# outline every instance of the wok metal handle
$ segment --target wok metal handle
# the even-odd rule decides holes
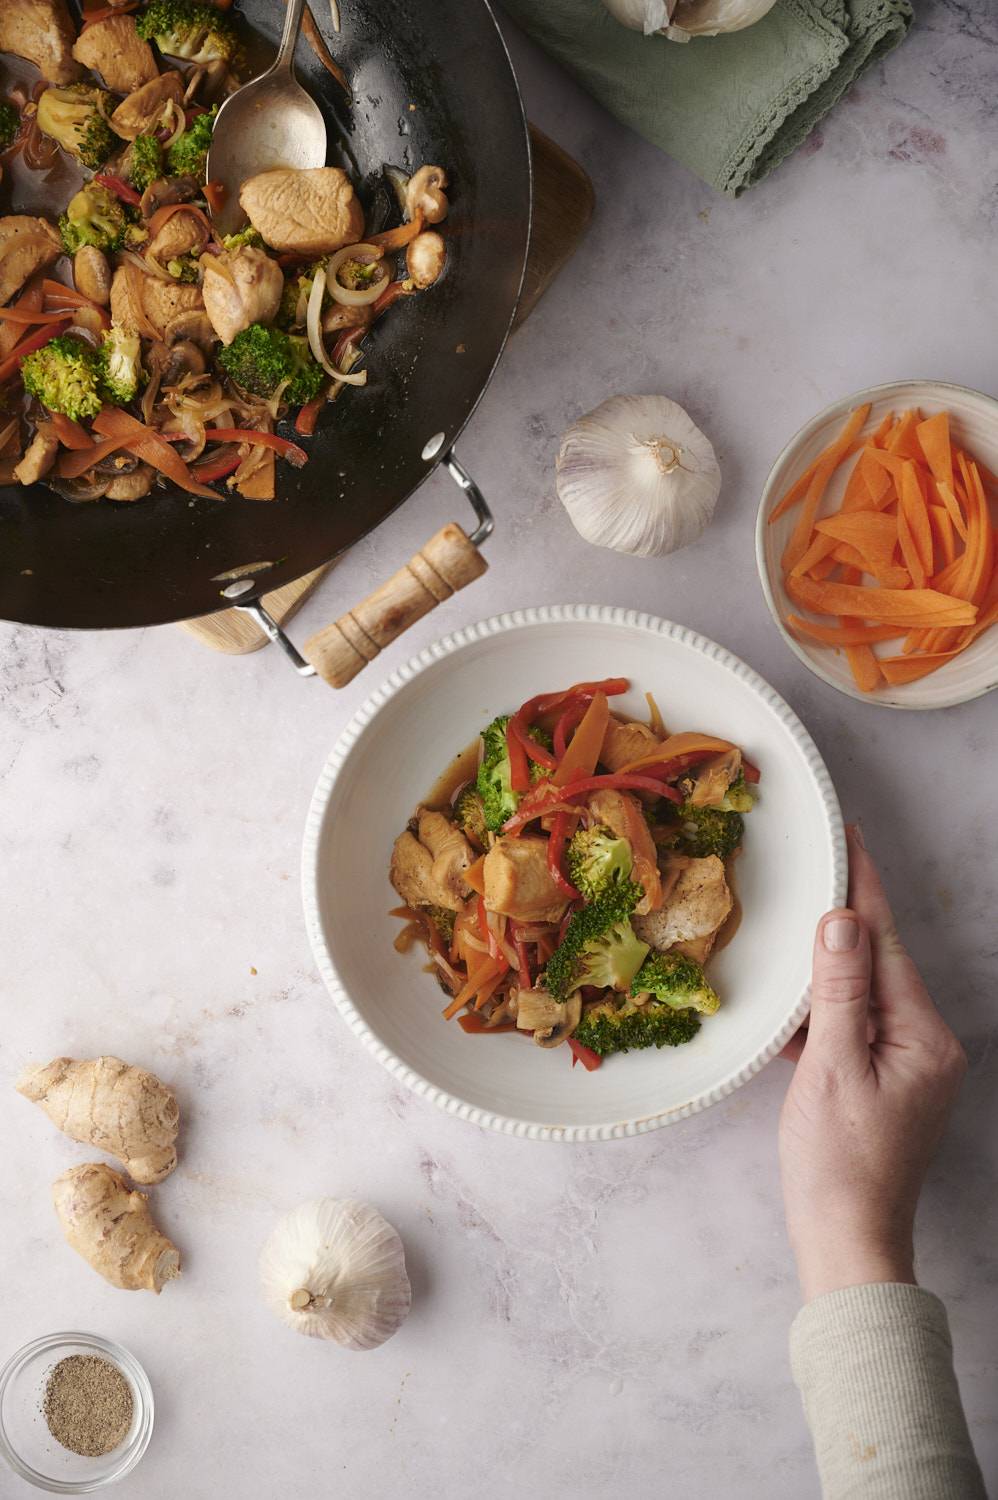
[[[302,656],[258,600],[235,606],[252,616],[271,641],[280,646],[302,675],[318,675],[336,689],[348,684],[379,652],[440,603],[487,571],[487,564],[478,549],[494,529],[494,519],[480,490],[452,450],[442,462],[468,498],[479,523],[470,536],[456,522],[445,525],[393,576],[345,615],[307,639]]]

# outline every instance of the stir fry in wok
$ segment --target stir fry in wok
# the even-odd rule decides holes
[[[425,944],[436,977],[451,998],[443,1014],[473,1034],[519,1031],[546,1049],[564,1043],[592,1071],[608,1054],[687,1043],[722,1002],[704,971],[712,952],[734,929],[731,865],[740,849],[760,774],[732,742],[698,732],[667,733],[654,706],[650,725],[612,714],[609,701],[629,689],[625,678],[586,683],[532,698],[511,715],[500,715],[482,731],[476,762],[461,756],[455,781],[419,809],[394,844],[389,878],[405,904],[392,913],[407,922],[395,945],[404,952],[418,939]]]
[[[371,327],[399,300],[432,286],[444,269],[447,249],[436,228],[448,212],[446,173],[428,164],[408,176],[387,168],[380,216],[396,218],[394,228],[368,222],[350,177],[340,167],[263,169],[240,186],[246,229],[220,239],[211,221],[222,187],[205,180],[207,154],[219,105],[239,84],[244,62],[238,17],[223,6],[194,0],[84,1],[80,34],[64,0],[3,0],[0,13],[0,69],[17,57],[33,63],[42,80],[12,83],[0,70],[0,192],[11,204],[11,169],[45,174],[47,183],[61,164],[73,172],[69,191],[54,198],[51,215],[0,215],[0,483],[47,481],[70,500],[135,501],[163,481],[216,500],[220,481],[250,499],[274,499],[276,457],[301,467],[323,408],[348,385],[364,385],[363,342]],[[323,45],[320,54],[336,78],[343,77]],[[274,429],[293,420],[293,438]]]

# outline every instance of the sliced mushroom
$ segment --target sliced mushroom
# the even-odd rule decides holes
[[[355,327],[367,327],[372,319],[371,305],[347,306],[335,303],[322,314],[321,325],[323,332],[327,334]]]
[[[444,190],[448,184],[447,174],[440,166],[424,165],[415,172],[409,180],[405,192],[405,215],[410,221],[420,215],[425,224],[434,224],[446,218],[449,208],[449,202]]]
[[[150,492],[155,472],[148,465],[142,464],[128,474],[121,474],[112,479],[105,492],[106,498],[119,501],[133,501],[142,498]]]
[[[564,1042],[573,1034],[581,1019],[582,1013],[582,996],[577,992],[564,1001],[564,1017],[548,1030],[544,1028],[534,1030],[533,1040],[536,1045],[547,1048],[552,1048]]]
[[[110,300],[111,278],[110,266],[103,252],[93,245],[85,245],[76,251],[73,262],[73,272],[75,287],[80,293],[101,306],[106,307]]]
[[[443,271],[446,259],[446,247],[443,238],[433,230],[419,233],[409,244],[406,254],[406,266],[409,276],[417,288],[424,289],[434,284]]]
[[[164,330],[164,342],[169,346],[181,340],[192,342],[204,350],[211,350],[216,342],[216,335],[205,311],[197,309],[180,312],[166,323]]]
[[[140,212],[143,218],[148,220],[161,207],[177,203],[191,201],[200,192],[200,185],[193,176],[180,176],[178,177],[156,179],[146,187],[140,199]]]
[[[556,1001],[543,987],[529,990],[520,990],[518,996],[516,1024],[518,1029],[532,1031],[535,1043],[540,1046],[553,1047],[564,1041],[574,1030],[581,1018],[582,1006],[581,994],[575,993],[563,1002]]]
[[[207,365],[204,353],[194,342],[183,338],[170,346],[163,342],[150,343],[146,361],[148,367],[158,373],[163,389],[176,384],[186,375],[200,375],[205,373]]]

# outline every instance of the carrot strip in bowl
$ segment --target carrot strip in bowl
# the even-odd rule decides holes
[[[120,446],[126,447],[187,492],[215,500],[220,499],[217,493],[195,480],[186,464],[160,434],[119,408],[105,406],[93,421],[93,429],[103,437],[120,440]]]

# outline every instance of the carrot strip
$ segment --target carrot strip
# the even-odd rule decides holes
[[[94,445],[93,441],[88,432],[76,421],[61,413],[51,412],[50,419],[55,433],[61,444],[68,449],[82,451],[88,450],[92,452]]]
[[[943,411],[920,423],[916,429],[916,436],[922,453],[935,480],[952,486],[953,474],[953,458],[948,413]]]
[[[391,230],[385,231],[368,237],[365,243],[381,246],[385,251],[394,251],[408,244],[423,230],[423,216],[418,211],[414,219]]]
[[[0,307],[0,320],[19,325],[30,326],[58,322],[65,318],[65,312],[48,312],[24,310],[14,307]]]
[[[870,406],[859,409],[864,413],[859,422],[855,423],[856,411],[852,413],[837,438],[818,454],[813,462],[788,490],[770,513],[769,524],[773,523],[807,494],[811,484],[832,453],[838,451],[839,456],[833,468],[849,454],[846,450],[857,451],[850,446],[869,414]]]
[[[78,477],[129,443],[127,438],[118,437],[108,439],[99,443],[91,443],[87,449],[77,446],[75,450],[66,453],[57,460],[56,469],[61,478],[71,479]]]
[[[882,679],[877,658],[868,642],[848,645],[844,648],[847,661],[857,687],[865,694],[875,691]],[[843,569],[843,582],[849,585],[861,583],[862,574],[859,569],[847,567]],[[850,620],[840,617],[840,626],[848,626]]]
[[[943,481],[937,481],[935,487],[938,494],[949,514],[957,534],[965,541],[967,537],[967,523],[963,511],[952,486]]]
[[[188,467],[174,450],[157,432],[118,408],[104,407],[93,420],[93,429],[104,437],[123,439],[121,446],[125,446],[187,492],[215,500],[219,498],[217,493],[194,479]]]
[[[932,574],[934,562],[933,543],[925,496],[914,463],[906,462],[903,469],[900,491],[900,510],[904,512],[926,577]]]
[[[817,613],[841,615],[876,621],[891,621],[900,625],[924,626],[928,624],[963,625],[972,624],[976,619],[976,606],[930,589],[895,590],[880,588],[868,588],[836,582],[813,583],[806,578],[787,578],[787,591],[796,602]]]
[[[48,324],[30,333],[20,341],[0,363],[0,383],[9,378],[19,367],[23,357],[42,347],[65,330],[69,325],[68,321],[55,324]]]
[[[946,507],[929,503],[928,509],[929,519],[936,545],[943,558],[943,565],[946,566],[954,560],[956,555],[956,541],[954,524],[950,512]]]
[[[487,958],[469,976],[465,984],[458,992],[442,1013],[444,1018],[450,1020],[470,1001],[475,997],[484,985],[494,978],[500,978],[509,966],[505,960]]]
[[[822,499],[833,474],[845,457],[846,450],[858,434],[869,415],[872,406],[868,403],[853,411],[840,436],[826,452],[808,487],[794,530],[784,550],[782,564],[788,572],[805,553],[810,542],[814,524]]]
[[[483,853],[464,873],[464,879],[471,890],[484,897],[485,888],[484,879],[484,867],[485,857]]]
[[[790,614],[786,622],[794,632],[831,646],[845,646],[874,643],[897,639],[899,633],[897,627],[886,625],[871,626],[853,622],[839,626],[825,625],[810,621],[798,615]]]
[[[895,424],[894,412],[887,412],[870,439],[870,443],[876,447],[882,447],[888,438]]]
[[[609,707],[606,695],[597,691],[592,699],[552,778],[555,786],[563,786],[578,776],[590,776],[594,774],[599,758],[609,721]]]
[[[898,509],[897,521],[898,539],[903,561],[916,588],[924,588],[928,577],[913,536],[907,513],[903,507]]]
[[[904,413],[900,421],[887,443],[887,452],[900,459],[910,459],[914,461],[921,461],[923,456],[921,448],[917,441],[916,428],[920,420],[920,413],[916,409]]]

